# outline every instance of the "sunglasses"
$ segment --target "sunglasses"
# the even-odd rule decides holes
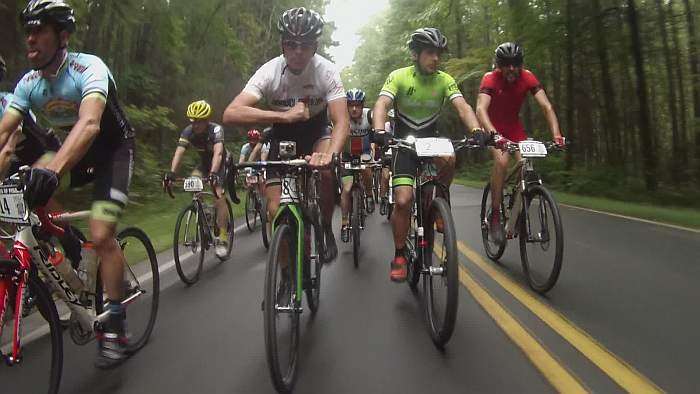
[[[497,66],[500,67],[507,67],[511,66],[518,67],[522,67],[523,63],[522,61],[512,61],[502,60],[498,62],[497,61]]]
[[[295,49],[300,48],[303,50],[309,50],[315,48],[316,44],[315,42],[303,42],[291,40],[283,40],[282,43],[283,47],[290,50],[297,50]]]

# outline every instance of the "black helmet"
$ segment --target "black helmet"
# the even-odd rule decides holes
[[[309,41],[316,41],[321,35],[323,30],[324,22],[322,18],[317,12],[302,7],[298,8],[293,8],[286,11],[280,16],[277,26],[278,31],[285,37]]]
[[[495,57],[497,66],[502,66],[513,65],[518,66],[522,65],[524,56],[522,47],[516,43],[511,42],[507,42],[498,46],[495,51]]]
[[[419,51],[426,48],[434,48],[442,50],[447,50],[447,38],[436,28],[419,28],[411,34],[410,40],[408,42],[409,49],[416,51]]]
[[[0,54],[0,81],[2,81],[3,80],[7,70],[6,65],[4,58]]]
[[[75,21],[74,12],[71,6],[64,2],[64,0],[30,0],[19,16],[20,22],[23,26],[39,26],[45,24],[53,24],[61,30],[67,31],[71,33],[75,31]]]

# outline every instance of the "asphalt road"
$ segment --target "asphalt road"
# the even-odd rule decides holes
[[[452,202],[460,242],[461,286],[456,332],[443,353],[434,348],[426,328],[420,295],[414,295],[405,284],[390,283],[388,262],[393,253],[389,222],[376,213],[369,218],[362,239],[363,254],[359,269],[353,268],[350,244],[340,246],[339,259],[324,268],[320,310],[313,320],[306,310],[302,318],[300,371],[296,387],[298,393],[365,393],[488,392],[492,393],[601,392],[700,392],[697,355],[700,338],[700,317],[697,306],[700,296],[700,234],[562,206],[566,252],[558,285],[544,298],[526,289],[516,241],[509,244],[500,266],[484,257],[478,220],[481,191],[454,186]],[[66,352],[61,393],[273,393],[265,358],[261,304],[266,256],[258,232],[250,234],[245,230],[238,232],[231,260],[219,264],[213,256],[207,259],[200,281],[190,288],[183,285],[172,268],[161,273],[161,300],[157,323],[150,343],[120,368],[106,372],[94,369],[95,344],[78,347],[64,334]],[[44,371],[34,360],[47,349],[45,338],[28,344],[26,361],[19,368],[0,367],[0,384],[3,393],[36,393],[34,383]],[[160,266],[166,266],[171,256],[167,252],[159,256]],[[20,387],[5,391],[6,383]]]

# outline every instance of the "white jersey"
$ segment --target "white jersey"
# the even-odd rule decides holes
[[[338,70],[334,64],[316,53],[301,74],[297,75],[289,70],[283,55],[270,60],[258,69],[248,82],[243,91],[251,94],[260,99],[264,98],[271,109],[280,112],[290,110],[298,101],[306,102],[309,107],[310,116],[314,117],[326,108],[328,102],[345,97],[345,91]]]
[[[359,122],[356,122],[354,119],[350,118],[350,125],[351,135],[358,136],[363,136],[369,134],[372,128],[370,121],[370,117],[371,109],[367,108],[363,108],[362,116]]]

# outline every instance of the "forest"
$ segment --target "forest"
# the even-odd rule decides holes
[[[346,88],[363,87],[373,102],[389,71],[411,63],[405,43],[415,27],[431,26],[440,28],[448,37],[450,48],[442,67],[457,80],[468,102],[475,107],[481,76],[492,68],[494,48],[503,41],[516,41],[525,48],[525,66],[537,75],[554,105],[564,134],[572,142],[567,153],[542,164],[544,179],[567,191],[670,205],[700,208],[700,61],[698,57],[695,4],[694,0],[391,0],[388,10],[370,19],[361,31],[362,43],[356,50],[354,64],[342,71]],[[180,129],[186,125],[184,110],[189,102],[203,97],[213,104],[217,118],[258,66],[281,52],[275,25],[280,12],[294,6],[306,6],[323,13],[328,0],[68,0],[76,11],[78,29],[71,39],[70,49],[95,54],[104,59],[115,77],[121,101],[138,132],[139,160],[137,182],[153,182],[169,159]],[[8,63],[9,74],[0,89],[8,91],[27,68],[23,32],[17,18],[25,0],[4,0],[0,6],[0,52]],[[538,106],[531,100],[526,103],[521,116],[534,137],[545,139],[550,135]],[[453,136],[463,133],[454,113],[448,109],[441,122],[441,130]],[[332,40],[335,21],[328,21],[320,51],[323,56],[329,46],[342,44]],[[484,153],[467,157],[462,168],[488,168]],[[240,130],[228,130],[232,152],[240,139]]]

